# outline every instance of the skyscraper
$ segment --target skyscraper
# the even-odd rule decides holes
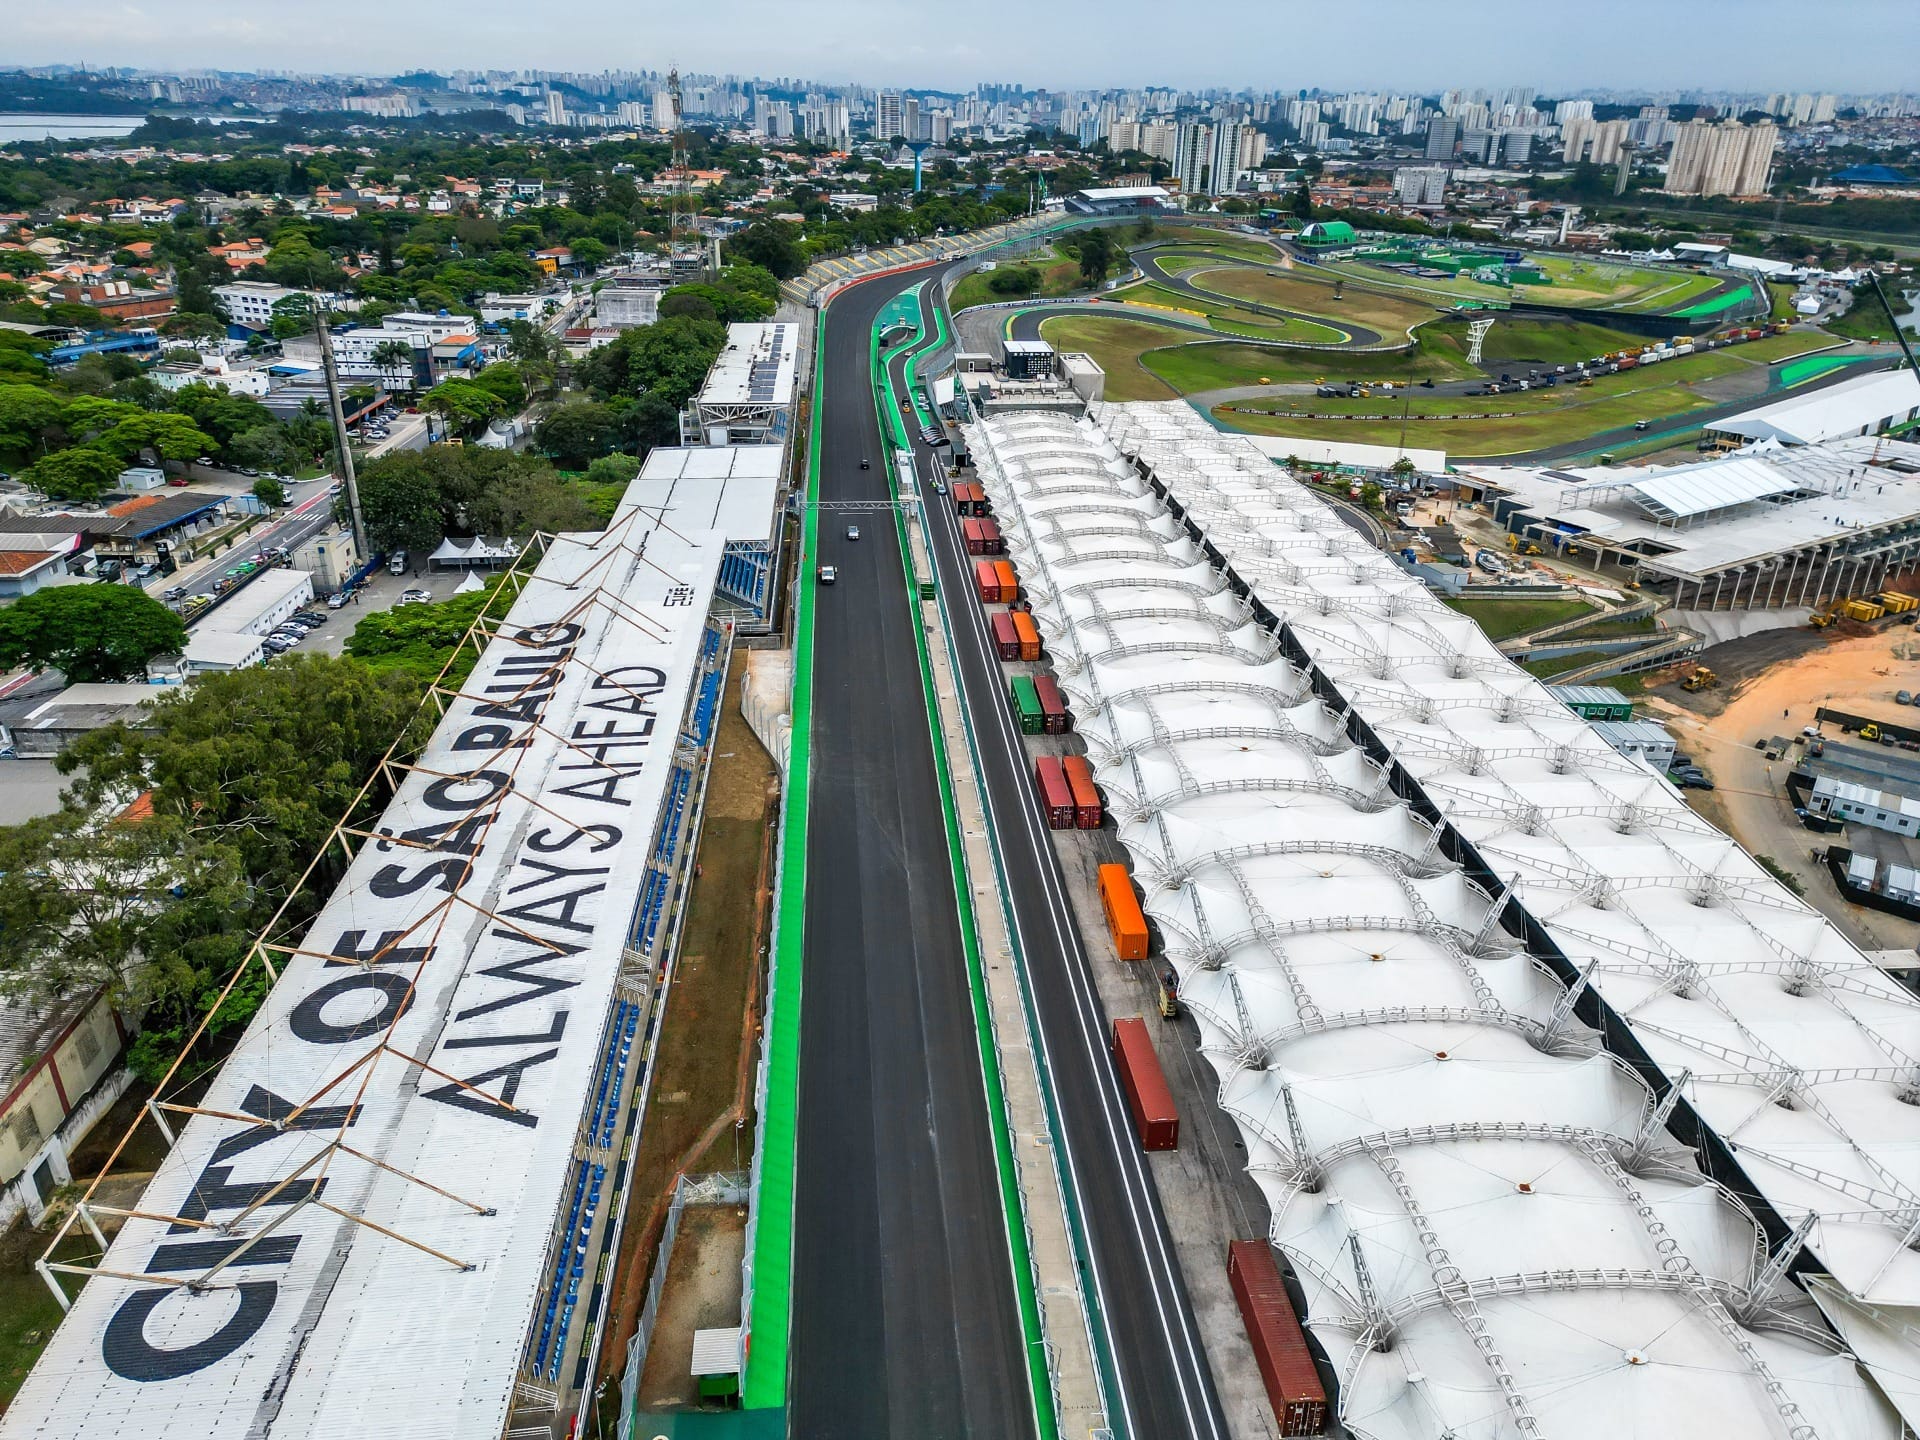
[[[1765,193],[1778,129],[1770,123],[1747,126],[1731,120],[1716,124],[1698,120],[1677,128],[1665,189],[1670,193],[1688,195],[1748,195]]]
[[[1461,132],[1461,122],[1457,117],[1441,115],[1433,118],[1428,125],[1425,158],[1445,161],[1452,160]]]
[[[899,93],[883,91],[876,96],[875,109],[875,137],[883,141],[889,141],[897,136],[905,136],[903,98]]]

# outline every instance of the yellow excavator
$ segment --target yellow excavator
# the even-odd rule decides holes
[[[1719,678],[1712,670],[1704,666],[1696,666],[1694,670],[1683,679],[1681,687],[1685,692],[1697,692],[1716,687],[1719,683]]]

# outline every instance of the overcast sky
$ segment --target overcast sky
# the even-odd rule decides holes
[[[267,68],[391,74],[414,68],[666,68],[908,87],[966,88],[984,80],[1068,88],[1143,85],[1419,89],[1527,84],[1549,94],[1587,87],[1883,91],[1920,84],[1920,4],[1913,0],[1599,0],[1595,3],[1483,3],[1479,0],[1217,0],[1211,5],[1164,0],[961,1],[910,5],[894,0],[729,0],[702,4],[588,0],[552,5],[522,0],[420,0],[388,8],[305,0],[24,0],[0,27],[0,64],[79,63],[183,68]]]

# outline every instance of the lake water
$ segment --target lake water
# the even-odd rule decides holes
[[[116,138],[128,135],[145,121],[143,115],[101,116],[75,115],[49,115],[25,113],[0,113],[0,145],[58,139]]]

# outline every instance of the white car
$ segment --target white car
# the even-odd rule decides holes
[[[847,540],[852,541],[858,541],[861,535],[860,528],[856,525],[849,525],[846,529],[845,535]]]
[[[408,589],[401,594],[396,602],[396,606],[412,604],[431,603],[433,598],[430,592],[420,589]]]
[[[827,564],[819,566],[818,575],[818,582],[822,585],[833,585],[837,579],[837,567]]]

